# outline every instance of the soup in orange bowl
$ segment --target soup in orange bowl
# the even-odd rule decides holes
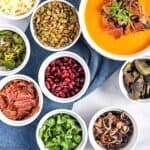
[[[120,60],[125,60],[131,57],[136,57],[136,56],[145,54],[150,48],[150,1],[146,0],[90,0],[81,1],[80,10],[80,21],[83,34],[89,44],[97,51],[103,55],[110,58]]]

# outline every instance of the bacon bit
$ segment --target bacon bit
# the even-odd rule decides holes
[[[8,117],[9,119],[16,120],[17,118],[17,111],[13,110],[5,109],[3,111],[4,115]]]
[[[134,32],[143,31],[147,29],[150,29],[149,20],[150,20],[149,18],[144,12],[141,5],[140,4],[139,0],[104,0],[101,10],[102,19],[101,20],[103,26],[107,32],[115,38],[117,39],[124,35],[126,35],[130,33],[130,32]]]
[[[112,4],[113,0],[104,0],[104,5],[106,6],[110,6]]]
[[[141,22],[136,22],[138,23],[134,23],[135,30],[138,31],[144,31],[145,27],[144,26]]]
[[[132,25],[128,24],[125,30],[125,33],[126,35],[130,33],[131,31],[131,26]]]
[[[4,107],[5,109],[7,105],[4,97],[0,96],[0,108],[4,109]]]
[[[106,25],[106,29],[108,33],[116,38],[120,38],[123,34],[123,28],[116,28],[114,24],[113,23],[109,23]]]
[[[4,114],[6,116],[10,119],[15,120],[21,120],[29,117],[38,111],[39,107],[39,103],[37,93],[35,88],[34,87],[33,83],[28,82],[23,80],[14,80],[6,85],[0,92],[0,108],[1,110]]]

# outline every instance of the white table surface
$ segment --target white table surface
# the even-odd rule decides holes
[[[83,117],[82,118],[86,121],[88,127],[88,124],[93,114],[104,107],[109,106],[116,106],[124,109],[131,113],[137,122],[139,127],[139,137],[137,145],[135,149],[136,150],[150,150],[150,103],[143,104],[139,103],[133,103],[125,98],[122,94],[119,88],[118,79],[118,77],[119,71],[118,71],[112,75],[103,85],[103,86],[94,91],[94,92],[81,100],[74,104],[73,110]],[[0,17],[0,25],[8,24],[15,25],[19,27],[24,31],[26,28],[28,24],[29,20],[29,18],[25,20],[19,21],[10,21]],[[93,150],[88,141],[87,148],[86,146],[85,150]]]

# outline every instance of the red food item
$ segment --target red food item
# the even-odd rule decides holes
[[[140,22],[136,22],[138,23],[134,23],[135,30],[138,31],[143,31],[145,29],[144,25]]]
[[[109,6],[112,4],[113,0],[104,0],[104,5]]]
[[[0,108],[4,115],[10,119],[15,120],[22,120],[27,118],[33,115],[39,108],[39,104],[37,92],[33,84],[33,83],[22,80],[16,80],[9,82],[0,92]]]
[[[106,25],[106,29],[109,34],[114,36],[116,38],[120,38],[123,34],[123,28],[122,27],[118,28],[117,29],[113,23],[109,23]]]
[[[53,94],[58,97],[64,98],[68,98],[73,96],[77,94],[82,88],[84,84],[85,80],[85,73],[82,67],[77,61],[72,58],[68,57],[61,57],[63,58],[59,58],[50,63],[46,70],[45,75],[45,83],[48,90]]]

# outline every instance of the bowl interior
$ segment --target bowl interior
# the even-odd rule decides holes
[[[0,90],[7,84],[12,81],[15,80],[24,80],[30,82],[32,82],[33,83],[38,95],[39,99],[39,108],[37,112],[30,117],[26,119],[17,121],[15,120],[8,119],[0,110],[0,120],[9,125],[14,126],[24,126],[31,123],[32,122],[38,117],[42,109],[43,105],[43,96],[41,91],[37,83],[31,78],[27,76],[23,75],[11,75],[13,76],[9,76],[4,78],[0,81]]]
[[[26,49],[25,51],[25,55],[23,60],[21,64],[17,67],[11,70],[8,70],[2,67],[0,67],[0,75],[2,76],[6,76],[15,74],[24,68],[28,61],[30,56],[30,44],[28,39],[24,33],[18,28],[14,26],[8,25],[5,26],[1,25],[0,26],[0,30],[8,30],[16,33],[20,35],[24,41]]]
[[[75,101],[81,97],[83,96],[83,95],[86,91],[90,83],[90,74],[89,69],[87,65],[83,59],[81,57],[74,53],[70,52],[58,52],[54,54],[49,56],[43,63],[40,68],[38,77],[39,83],[43,92],[47,97],[56,102],[61,103],[67,103]],[[85,74],[85,81],[83,87],[80,91],[80,92],[75,95],[75,96],[67,98],[63,98],[57,97],[50,92],[47,88],[45,84],[45,71],[48,65],[53,61],[58,58],[65,57],[67,57],[65,56],[70,57],[74,59],[78,62],[80,63],[84,70]]]
[[[79,19],[82,32],[84,37],[89,45],[100,54],[106,57],[111,59],[116,60],[122,61],[132,59],[137,57],[140,56],[148,54],[148,52],[150,49],[150,47],[148,47],[136,53],[128,55],[124,55],[114,54],[102,48],[98,45],[96,43],[92,38],[89,33],[87,29],[87,27],[85,21],[85,13],[86,7],[88,0],[82,0],[80,5],[79,12]]]
[[[79,150],[84,149],[85,145],[86,145],[88,136],[87,135],[87,128],[85,123],[83,119],[77,114],[72,111],[63,109],[58,109],[53,111],[52,111],[46,114],[40,121],[37,127],[36,132],[36,138],[38,145],[40,149],[45,149],[44,146],[44,145],[41,139],[38,134],[39,134],[39,130],[43,125],[46,120],[51,117],[58,114],[66,114],[71,116],[77,120],[80,125],[82,129],[82,140],[81,142],[76,149],[77,150]]]
[[[34,22],[33,24],[34,17],[38,10],[42,7],[48,3],[55,1],[62,2],[72,7],[73,8],[75,8],[76,12],[76,13],[79,19],[78,10],[74,7],[76,6],[73,6],[70,2],[62,0],[48,0],[43,2],[34,10],[34,11],[31,17],[30,26],[31,32],[34,39],[40,47],[44,48],[46,50],[54,52],[57,52],[69,49],[71,47],[77,42],[81,34],[81,28],[79,28],[79,30],[78,34],[72,43],[64,47],[56,48],[49,46],[47,46],[43,45],[37,37],[36,32],[34,26]]]
[[[104,150],[106,149],[96,143],[93,133],[93,128],[94,124],[99,117],[105,113],[111,111],[116,111],[123,112],[121,111],[125,112],[125,113],[129,118],[131,121],[133,125],[133,134],[129,142],[126,147],[122,148],[121,150],[133,149],[135,147],[138,137],[138,131],[137,124],[133,117],[126,111],[119,108],[111,107],[107,107],[97,112],[93,117],[90,122],[89,127],[89,139],[92,146],[97,150]]]

